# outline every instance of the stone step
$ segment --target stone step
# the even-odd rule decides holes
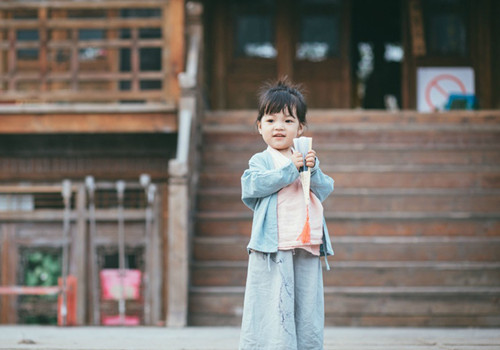
[[[498,213],[500,206],[500,190],[481,190],[477,191],[461,190],[438,191],[434,193],[428,190],[422,191],[400,191],[394,190],[385,192],[374,190],[359,191],[353,190],[349,191],[340,189],[328,197],[323,203],[325,212],[382,212],[386,211],[415,212],[451,212]],[[214,211],[240,212],[249,210],[241,200],[241,190],[232,188],[220,191],[216,189],[204,190],[199,192],[198,201],[198,210],[207,212]]]
[[[330,167],[322,167],[323,171],[334,179],[336,183],[336,188],[382,188],[428,188],[436,188],[489,189],[500,188],[500,169],[495,166],[486,169],[470,167],[448,167],[444,170],[437,167],[421,167],[409,166],[402,170],[395,167],[339,167],[334,167],[335,172],[329,171]],[[221,188],[240,187],[243,170],[208,171],[205,169],[200,175],[200,188]]]
[[[500,320],[500,287],[415,287],[325,287],[325,325],[330,326],[441,326],[451,326],[484,327],[497,325]],[[214,322],[218,325],[240,325],[243,306],[244,287],[192,287],[190,293],[189,305],[192,325],[206,325],[210,322]]]
[[[415,111],[400,111],[393,113],[387,113],[387,111],[361,110],[348,110],[342,109],[338,110],[328,109],[309,109],[307,115],[309,125],[325,124],[329,125],[350,124],[407,125],[420,125],[424,124],[439,125],[459,125],[463,126],[478,125],[489,125],[494,126],[500,124],[500,112],[496,110],[466,111],[462,111],[427,113],[419,113]],[[255,125],[257,114],[255,110],[221,110],[219,111],[207,111],[204,116],[203,125],[219,126],[228,125],[244,125],[251,126]]]
[[[358,287],[405,286],[500,286],[500,262],[485,263],[461,262],[421,262],[393,261],[387,262],[367,261],[342,261],[336,262],[334,257],[330,271],[323,271],[324,286],[335,286],[339,287],[354,286]],[[218,287],[245,286],[248,261],[196,261],[192,264],[191,275],[191,284],[195,287],[213,286]]]
[[[331,236],[440,236],[500,236],[500,215],[488,217],[484,214],[480,215],[465,214],[460,217],[457,213],[414,213],[381,213],[361,212],[351,213],[327,213],[327,225]],[[252,213],[249,209],[246,213],[222,212],[203,212],[196,215],[196,235],[203,237],[249,237],[252,224]]]
[[[335,256],[330,258],[331,262],[340,261],[460,261],[493,262],[500,260],[500,237],[449,237],[443,236],[421,237],[400,237],[368,236],[360,237],[332,236],[333,249],[337,252]],[[194,237],[193,242],[193,259],[197,261],[243,261],[247,259],[246,247],[248,243],[248,238],[242,237]]]
[[[376,165],[395,166],[404,166],[411,162],[412,165],[425,166],[433,165],[444,166],[450,165],[463,166],[480,166],[500,163],[500,148],[496,150],[473,150],[467,149],[459,150],[455,149],[447,150],[438,150],[434,149],[426,150],[412,150],[400,148],[378,150],[368,149],[339,149],[335,150],[323,149],[317,149],[316,151],[321,163],[336,165],[345,165],[372,166]],[[249,159],[260,149],[249,149],[237,150],[229,145],[225,148],[210,148],[203,151],[203,163],[205,167],[224,167],[227,169],[235,168],[245,170],[248,166]]]

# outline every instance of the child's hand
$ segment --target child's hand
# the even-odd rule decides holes
[[[304,166],[304,163],[302,154],[298,152],[294,152],[292,155],[291,159],[293,164],[294,164],[299,171],[300,171],[300,168]]]
[[[310,168],[312,168],[315,166],[316,162],[316,153],[314,150],[310,150],[312,151],[309,151],[305,158],[306,162],[306,166]]]
[[[304,161],[301,153],[297,152],[294,152],[291,159],[293,163],[297,168],[299,170],[301,169],[300,168],[304,166]],[[312,168],[315,166],[316,162],[316,153],[314,150],[310,150],[312,151],[309,151],[305,158],[306,164],[307,167]]]

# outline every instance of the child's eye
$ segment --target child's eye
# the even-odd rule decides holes
[[[286,123],[292,123],[295,121],[293,119],[290,119],[286,120]]]
[[[275,121],[272,119],[267,119],[268,124],[269,123],[273,123]]]

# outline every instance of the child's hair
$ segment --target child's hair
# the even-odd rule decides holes
[[[264,115],[272,114],[281,112],[286,108],[289,114],[297,118],[300,124],[305,125],[307,124],[306,118],[307,106],[299,85],[295,85],[288,81],[287,77],[283,77],[276,82],[263,85],[259,93],[259,102],[257,122],[261,120]]]

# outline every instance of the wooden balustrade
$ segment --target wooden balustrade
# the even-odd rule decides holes
[[[124,1],[108,0],[97,2],[52,1],[1,1],[0,6],[0,103],[41,102],[121,102],[126,101],[175,103],[179,97],[177,74],[182,71],[183,53],[183,26],[183,22],[178,20],[184,15],[182,6],[177,6],[175,1],[158,0],[138,1]]]

